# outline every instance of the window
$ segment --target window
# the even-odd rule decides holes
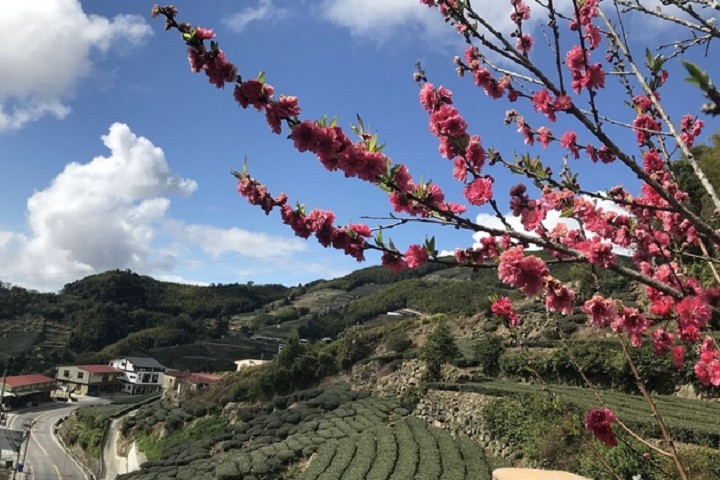
[[[84,378],[84,373],[82,372],[78,372],[77,376],[78,380],[80,380]]]
[[[66,378],[70,378],[70,370],[66,369],[63,372],[63,377]]]
[[[159,376],[157,375],[159,374],[153,374],[152,377],[152,383],[158,383]]]

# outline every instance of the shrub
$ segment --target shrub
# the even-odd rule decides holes
[[[720,478],[720,451],[708,448],[691,446],[686,446],[680,450],[679,454],[690,478],[694,480],[716,480]]]
[[[594,448],[586,448],[581,451],[579,473],[583,475],[591,475],[594,480],[615,480],[617,477],[631,479],[639,475],[641,479],[670,478],[675,478],[673,468],[666,457],[660,457],[649,449],[627,435],[620,434],[618,445],[611,448],[596,440],[592,440]],[[597,457],[598,453],[602,456],[603,460],[612,467],[614,473],[609,471]]]
[[[486,375],[496,377],[500,372],[500,357],[504,351],[503,339],[493,334],[485,336],[477,341],[473,346],[473,356]]]
[[[562,438],[569,446],[579,441],[577,426],[581,417],[578,408],[570,404],[554,400],[541,395],[523,395],[515,398],[500,398],[492,400],[483,410],[483,416],[486,426],[493,437],[520,448],[529,459],[542,464],[547,463],[546,467],[554,467],[551,460],[542,455],[548,451],[548,432],[554,431],[555,438]]]
[[[358,361],[370,355],[373,351],[375,347],[375,339],[369,335],[365,329],[360,327],[353,327],[343,332],[337,343],[337,359],[342,368],[349,368]]]
[[[412,342],[408,336],[408,333],[404,330],[400,329],[396,329],[387,334],[384,341],[386,347],[389,351],[393,351],[398,353],[402,353],[408,349],[412,346]]]

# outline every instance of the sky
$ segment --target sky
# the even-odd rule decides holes
[[[163,280],[198,284],[259,283],[296,284],[337,277],[379,261],[371,254],[365,264],[295,236],[274,212],[269,217],[238,195],[231,172],[247,163],[250,174],[265,183],[273,194],[286,192],[292,202],[335,211],[339,223],[387,224],[391,210],[386,195],[370,184],[345,180],[338,172],[327,172],[312,155],[295,152],[291,141],[270,132],[261,113],[241,109],[232,99],[232,88],[217,89],[189,71],[184,45],[177,32],[164,32],[162,21],[150,19],[151,1],[44,0],[40,2],[0,2],[0,30],[2,37],[0,80],[0,281],[43,291],[58,291],[68,282],[110,269],[128,269]],[[304,119],[338,116],[340,126],[349,127],[358,113],[387,146],[384,152],[395,161],[407,164],[416,178],[431,179],[441,184],[452,201],[461,201],[461,191],[450,177],[451,165],[439,156],[411,76],[419,60],[433,83],[450,87],[473,132],[507,154],[530,152],[544,155],[555,169],[560,167],[563,151],[525,147],[513,128],[502,123],[506,103],[491,101],[467,79],[459,79],[453,70],[452,58],[464,50],[462,39],[443,23],[438,13],[413,0],[203,0],[175,2],[181,20],[214,29],[221,47],[245,79],[263,72],[278,94],[298,96]],[[440,251],[473,245],[472,236],[446,227],[431,232],[426,225],[411,225],[385,232],[401,250],[434,234]],[[579,162],[576,167],[590,191],[635,182],[618,168]],[[696,112],[703,99],[671,71],[671,79],[685,94],[667,98],[678,119],[684,109]],[[509,1],[475,1],[494,24],[508,28]],[[650,42],[658,30],[646,23],[629,29],[638,46]],[[498,176],[494,189],[504,193],[521,179]],[[491,222],[489,211],[479,208],[468,213],[480,222]],[[720,127],[717,121],[708,118],[703,140]],[[631,122],[631,114],[608,107],[612,114]],[[625,132],[624,139],[632,149],[634,134]],[[530,111],[526,114],[537,124],[542,118]]]

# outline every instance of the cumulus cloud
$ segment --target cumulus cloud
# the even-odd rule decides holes
[[[349,29],[353,35],[383,42],[387,40],[393,35],[408,29],[414,33],[420,32],[425,40],[435,43],[450,31],[442,19],[436,8],[429,8],[416,0],[322,0],[320,7],[322,16],[338,26]],[[515,27],[510,20],[511,6],[509,2],[497,1],[476,2],[474,6],[484,19],[501,32],[510,33]],[[630,15],[628,19],[632,26],[642,26],[650,22],[655,28],[666,29],[673,27],[672,22],[661,21],[647,15]],[[529,21],[525,22],[525,30],[529,31],[542,25],[542,9],[535,5]],[[557,9],[564,15],[569,17],[573,15],[571,2],[559,2]],[[655,31],[647,28],[636,28],[632,32],[641,39]],[[658,0],[649,0],[643,3],[651,9],[657,8],[662,3]],[[672,8],[671,13],[678,14],[681,18],[685,15]],[[608,10],[608,14],[612,16],[615,10]]]
[[[84,13],[79,0],[46,0],[42,2],[22,2],[8,1],[0,2],[0,31],[4,31],[3,47],[0,51],[0,64],[5,65],[0,74],[0,131],[16,130],[47,115],[62,119],[71,111],[66,104],[81,80],[91,74],[93,66],[91,58],[93,51],[106,52],[115,45],[139,42],[152,31],[144,18],[134,15],[119,15],[111,19]]]
[[[191,224],[187,225],[180,222],[171,222],[168,229],[175,238],[183,238],[187,244],[201,249],[213,258],[217,258],[228,253],[240,254],[246,257],[256,259],[262,259],[270,257],[286,256],[305,250],[305,244],[300,242],[288,242],[287,239],[262,233],[257,233],[237,228],[223,229],[207,225]]]
[[[273,4],[272,0],[259,0],[257,5],[244,8],[239,12],[232,15],[224,19],[222,23],[235,32],[241,32],[251,23],[261,21],[265,22],[276,21],[281,19],[287,17],[289,13],[287,9],[281,8]]]
[[[347,28],[356,36],[369,37],[375,40],[383,41],[403,29],[419,30],[428,40],[435,41],[449,30],[435,7],[431,9],[416,0],[323,0],[321,7],[322,14],[324,18],[341,27]],[[503,27],[512,25],[509,20],[510,8],[509,2],[483,2],[482,9],[483,17],[494,25]]]
[[[127,125],[115,123],[101,139],[111,154],[97,157],[86,163],[71,163],[44,189],[33,194],[27,201],[27,233],[0,231],[0,269],[2,280],[42,290],[56,290],[69,281],[85,275],[115,268],[128,268],[144,273],[180,277],[179,267],[198,272],[193,264],[204,266],[203,258],[219,259],[226,255],[234,255],[250,261],[260,258],[270,261],[300,252],[306,248],[303,242],[235,228],[223,229],[207,225],[187,224],[169,217],[170,196],[190,196],[198,187],[194,180],[182,178],[171,171],[163,151],[147,139],[134,134]]]

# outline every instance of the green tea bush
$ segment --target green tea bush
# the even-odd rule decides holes
[[[442,467],[440,455],[436,439],[433,436],[429,431],[425,423],[415,417],[408,417],[404,420],[410,427],[414,438],[417,443],[419,452],[419,458],[417,472],[415,478],[419,480],[433,480],[441,477]]]
[[[397,460],[393,476],[393,480],[414,480],[417,471],[419,460],[419,450],[418,445],[415,440],[411,429],[407,422],[403,421],[396,424],[395,432],[398,449]]]
[[[354,438],[344,438],[339,441],[336,453],[330,465],[318,478],[318,480],[336,480],[342,478],[345,471],[347,469],[355,455],[356,449],[356,442]]]
[[[397,458],[398,449],[393,428],[387,427],[374,429],[371,433],[377,436],[377,453],[373,463],[367,475],[367,480],[387,480],[394,469]]]
[[[325,444],[318,452],[317,455],[300,477],[300,480],[316,480],[331,464],[335,456],[338,446],[337,442],[331,441]]]
[[[465,463],[459,449],[459,443],[455,441],[447,431],[439,428],[430,428],[429,430],[437,442],[442,464],[442,476],[443,480],[465,480]]]
[[[364,480],[371,468],[377,455],[375,434],[371,431],[360,436],[357,440],[356,452],[343,477],[344,480]]]

